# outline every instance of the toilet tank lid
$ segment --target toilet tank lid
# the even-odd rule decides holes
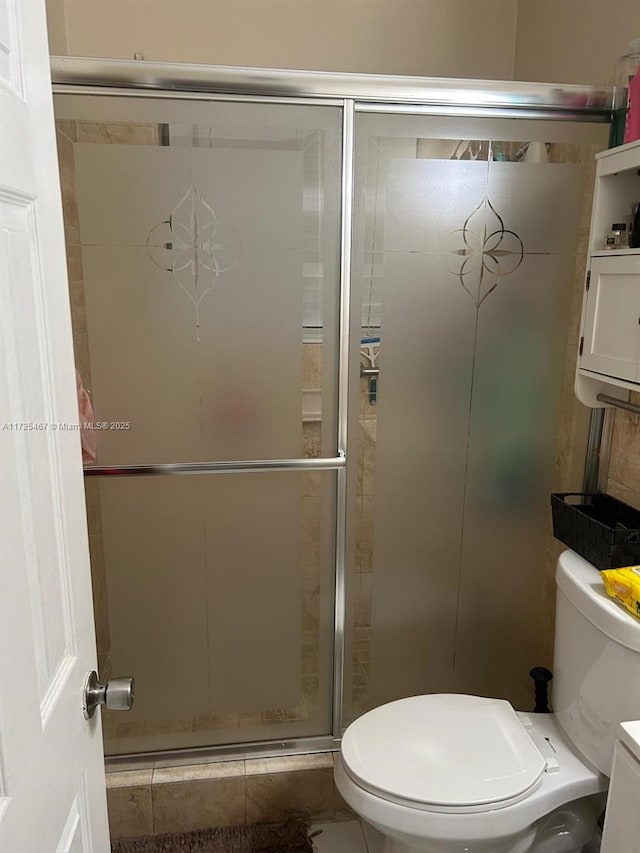
[[[616,642],[632,650],[640,652],[640,620],[629,613],[620,605],[607,596],[599,570],[571,550],[566,550],[559,557],[556,573],[556,581],[559,588],[569,600],[582,614],[588,620],[604,634]]]

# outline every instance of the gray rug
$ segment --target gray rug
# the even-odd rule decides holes
[[[112,853],[312,853],[313,847],[305,825],[295,822],[291,822],[284,824],[261,824],[221,827],[184,833],[172,833],[156,836],[147,836],[113,841],[111,847]]]

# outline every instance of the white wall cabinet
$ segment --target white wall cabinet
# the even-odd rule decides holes
[[[596,397],[602,393],[626,401],[630,390],[640,390],[640,249],[605,250],[605,240],[613,223],[624,221],[630,215],[632,203],[640,202],[640,140],[598,154],[594,202],[589,243],[589,260],[583,304],[575,388],[577,397],[585,404],[594,407],[604,405]]]

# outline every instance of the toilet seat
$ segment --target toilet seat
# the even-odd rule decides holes
[[[446,812],[480,812],[508,806],[525,798],[537,786],[546,767],[546,761],[509,703],[504,700],[457,694],[430,694],[398,700],[377,708],[355,721],[346,732],[342,744],[342,755],[348,772],[357,783],[370,792],[392,801],[431,811]]]
[[[451,843],[455,838],[461,844],[480,839],[493,839],[518,832],[557,809],[582,798],[603,797],[608,787],[608,779],[586,763],[566,737],[553,714],[518,714],[514,712],[525,734],[530,732],[532,741],[544,745],[554,757],[537,782],[520,796],[496,802],[479,809],[467,806],[445,807],[402,798],[389,793],[390,785],[374,786],[370,780],[356,778],[355,769],[364,770],[357,762],[363,758],[361,740],[350,740],[355,727],[364,717],[355,721],[344,734],[341,751],[335,758],[335,781],[341,794],[354,811],[385,834],[398,838],[425,837]],[[476,703],[468,703],[469,709]]]

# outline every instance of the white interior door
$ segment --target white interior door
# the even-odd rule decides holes
[[[106,853],[109,847],[99,714],[87,723],[82,712],[82,689],[87,673],[96,663],[79,433],[61,426],[78,423],[73,357],[46,31],[44,0],[0,0],[0,853]]]

